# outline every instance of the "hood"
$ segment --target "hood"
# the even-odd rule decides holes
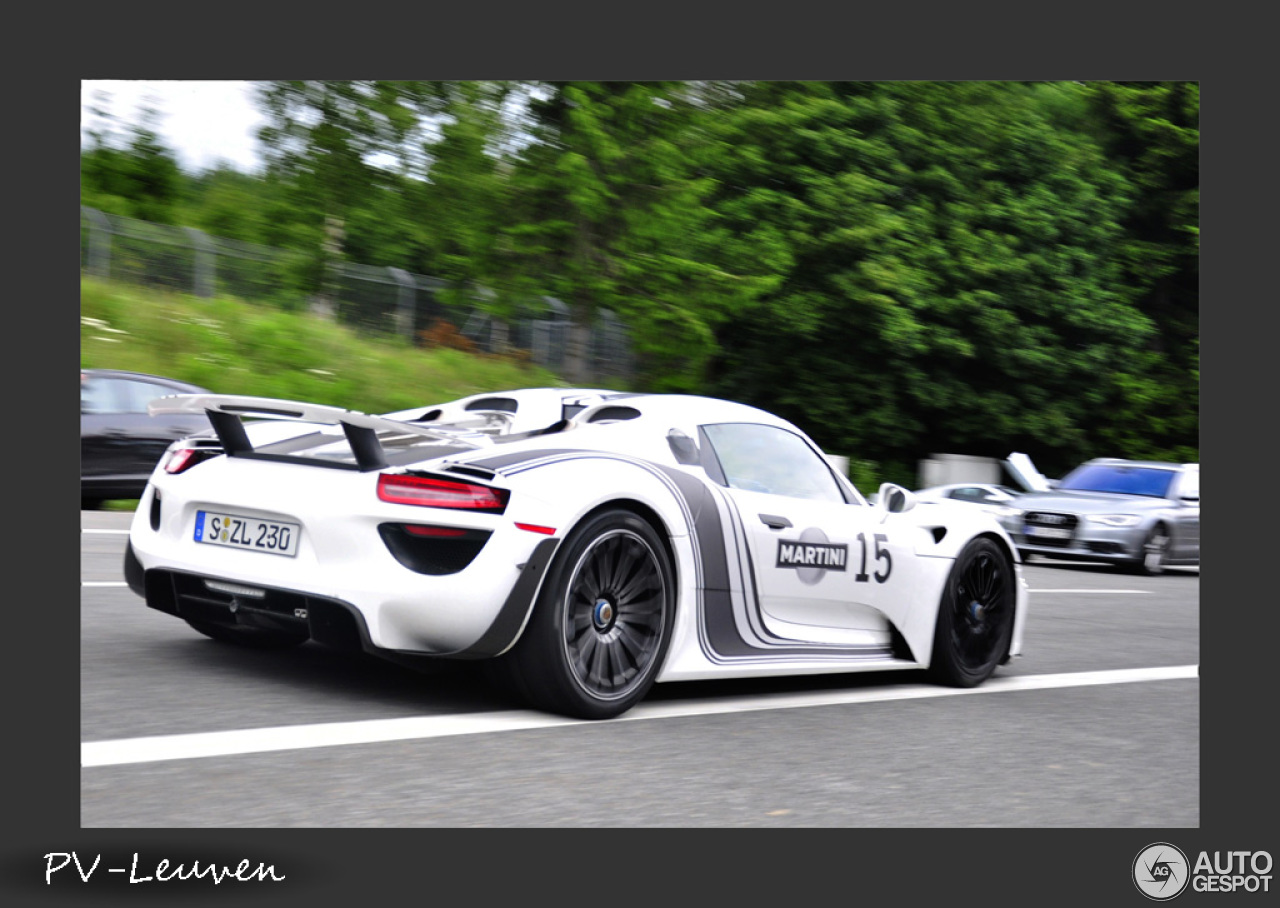
[[[1158,509],[1169,506],[1165,500],[1132,495],[1112,493],[1055,490],[1042,492],[1031,492],[1019,497],[1014,505],[1023,511],[1045,509],[1081,514],[1113,513],[1119,511],[1128,512]]]

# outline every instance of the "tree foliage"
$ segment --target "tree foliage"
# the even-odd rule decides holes
[[[711,213],[702,203],[712,184],[697,168],[706,150],[699,146],[700,113],[683,83],[566,83],[541,86],[531,105],[533,141],[523,150],[512,171],[513,216],[500,232],[503,259],[500,268],[510,283],[528,293],[545,292],[567,303],[571,319],[569,381],[588,380],[586,332],[602,310],[614,312],[626,322],[648,378],[656,390],[694,389],[714,348],[713,328],[742,296],[744,283],[712,262],[707,252]]]
[[[1089,453],[1101,409],[1117,393],[1116,374],[1149,339],[1153,327],[1123,294],[1113,248],[1118,241],[1128,184],[1086,135],[1054,126],[1044,94],[1069,88],[998,83],[881,83],[866,85],[768,83],[747,89],[745,101],[725,126],[726,168],[717,207],[735,227],[735,260],[754,259],[782,282],[723,330],[716,386],[815,425],[825,445],[876,460],[908,462],[904,452],[946,451],[999,456],[1019,448],[1051,466],[1069,465]]]
[[[912,482],[916,460],[940,451],[997,456],[1024,450],[1050,475],[1096,454],[1198,459],[1198,87],[1195,83],[837,82],[556,82],[285,81],[261,83],[263,174],[249,176],[224,167],[201,175],[183,175],[148,119],[122,137],[95,135],[82,154],[82,202],[112,213],[195,226],[220,236],[304,250],[314,263],[308,281],[321,290],[328,256],[436,275],[503,321],[551,296],[566,303],[574,327],[570,383],[591,382],[587,329],[608,309],[628,325],[644,389],[712,392],[772,408],[806,426],[827,449],[848,454],[879,476]]]
[[[181,191],[181,174],[175,155],[157,135],[159,114],[153,107],[144,106],[136,123],[129,126],[122,137],[109,129],[91,132],[89,147],[81,154],[81,203],[112,214],[167,224],[173,223],[174,210]]]

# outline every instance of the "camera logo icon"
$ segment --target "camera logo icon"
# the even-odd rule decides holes
[[[1144,896],[1157,901],[1169,900],[1184,892],[1190,877],[1190,866],[1184,853],[1177,847],[1168,843],[1154,843],[1141,850],[1133,861],[1132,873],[1135,885]]]

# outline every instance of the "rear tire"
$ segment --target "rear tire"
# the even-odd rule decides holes
[[[291,634],[287,632],[268,629],[224,625],[196,620],[186,619],[189,625],[202,634],[218,641],[255,649],[283,649],[299,645],[310,639],[307,634]]]
[[[949,686],[974,687],[987,679],[1007,656],[1012,637],[1017,580],[1012,561],[1004,548],[989,538],[978,538],[969,542],[962,550],[953,565],[942,594],[937,619],[930,673],[935,681]]]
[[[609,509],[589,517],[569,534],[551,566],[528,624],[514,648],[491,664],[493,675],[537,708],[581,719],[608,719],[622,714],[644,698],[654,682],[670,643],[674,619],[675,588],[673,563],[661,538],[648,522],[629,510]]]

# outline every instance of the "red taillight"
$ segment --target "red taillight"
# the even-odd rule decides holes
[[[183,448],[173,452],[167,460],[164,468],[167,473],[174,474],[179,473],[189,465],[194,453],[193,449],[189,448]]]
[[[556,531],[555,528],[518,522],[514,524],[517,529],[529,532],[546,535],[554,535]]]
[[[450,538],[463,537],[468,533],[466,529],[432,526],[407,524],[402,527],[408,534],[420,537],[443,538]]]
[[[379,477],[377,493],[380,500],[416,506],[486,511],[500,513],[505,509],[509,496],[509,491],[476,484],[457,482],[429,477],[401,474],[384,474]]]
[[[170,474],[178,474],[184,471],[208,458],[209,454],[203,450],[193,447],[182,447],[172,451],[165,463],[164,470]]]

